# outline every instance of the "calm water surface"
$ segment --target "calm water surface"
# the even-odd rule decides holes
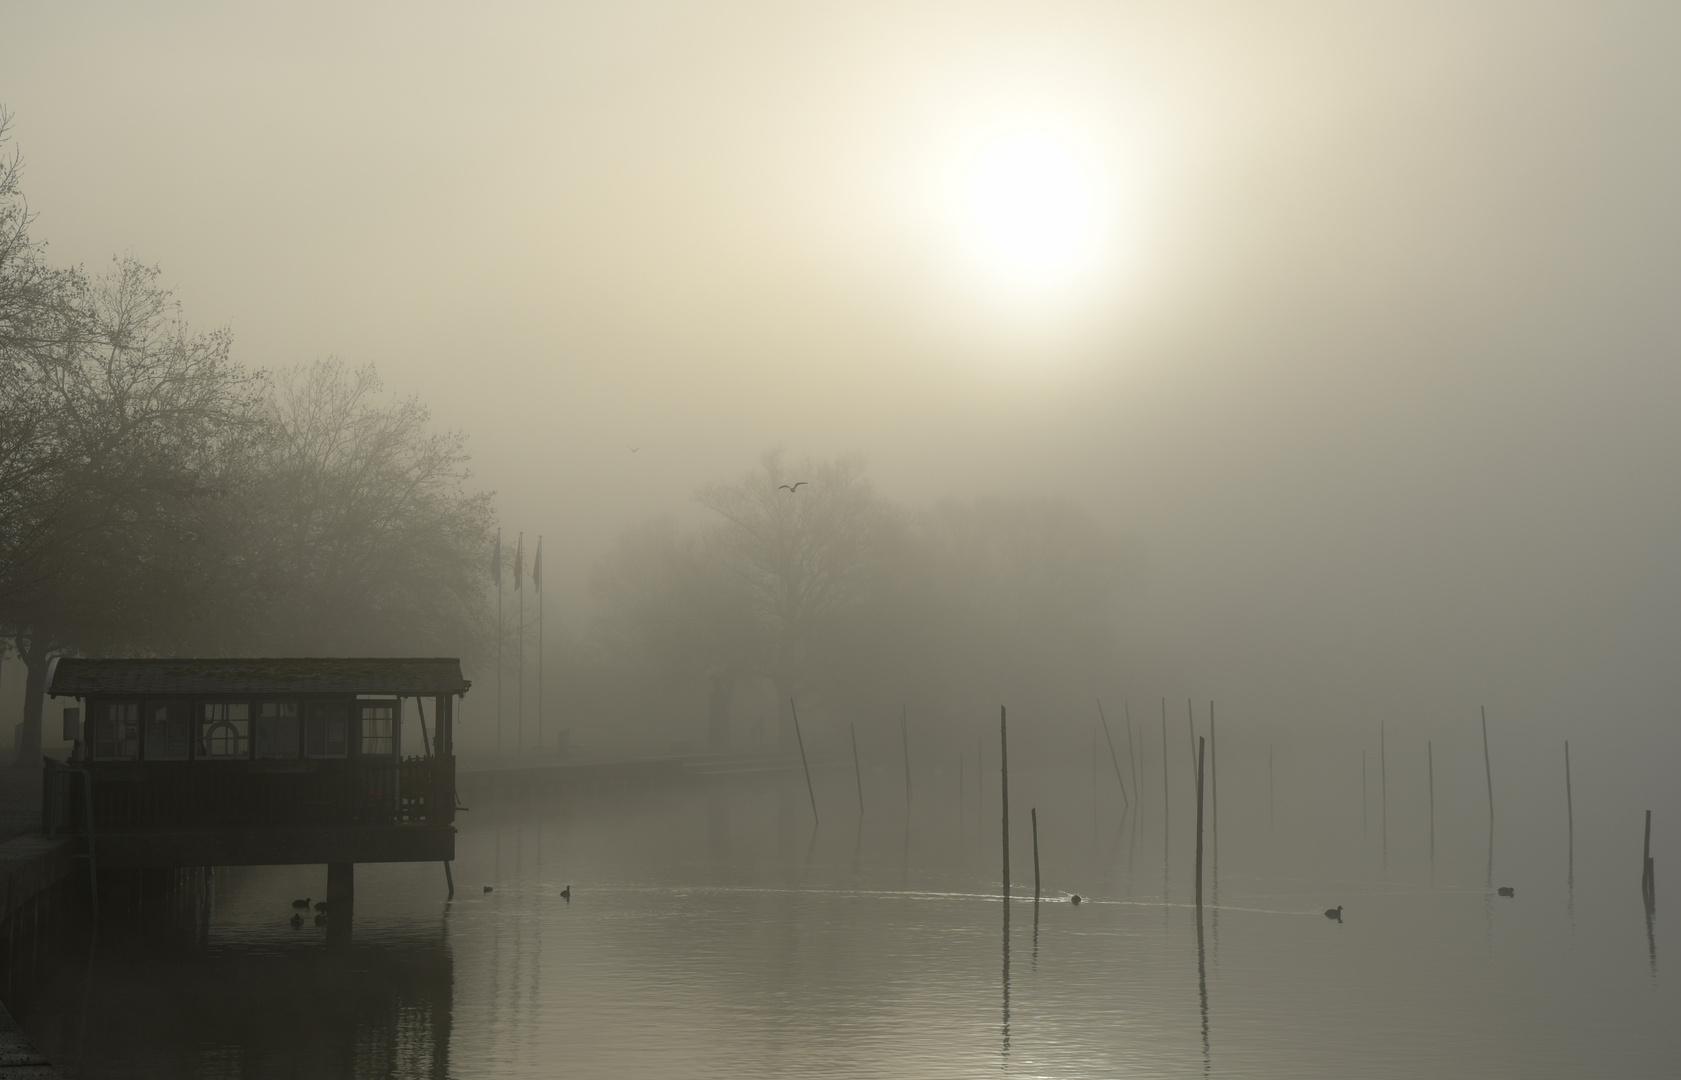
[[[223,870],[205,919],[103,927],[92,958],[66,944],[48,982],[15,1010],[48,1055],[87,1077],[508,1077],[969,1077],[1002,1073],[1041,1077],[1547,1077],[1675,1075],[1681,1058],[1681,1000],[1663,963],[1663,915],[1649,927],[1636,890],[1522,871],[1516,899],[1493,897],[1486,864],[1376,869],[1369,841],[1315,873],[1230,838],[1222,842],[1223,876],[1210,873],[1201,921],[1191,900],[1191,836],[1176,823],[1166,847],[1160,817],[1097,812],[1048,777],[1022,784],[1040,808],[1046,902],[1035,907],[1026,801],[1017,806],[1013,857],[1017,902],[1001,905],[997,808],[930,797],[905,820],[902,793],[883,783],[866,792],[878,815],[826,804],[830,820],[814,832],[803,786],[477,801],[461,822],[454,902],[448,902],[440,866],[359,867],[355,944],[333,949],[314,925],[292,929],[290,899],[325,894],[324,867]],[[1259,833],[1228,810],[1228,837]],[[1341,926],[1322,910],[1344,904]]]

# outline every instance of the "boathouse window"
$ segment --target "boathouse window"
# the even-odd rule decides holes
[[[361,723],[361,754],[366,755],[391,755],[394,751],[395,703],[382,703],[378,704],[365,704],[360,707]]]
[[[200,760],[238,760],[248,758],[250,745],[250,705],[244,702],[205,703],[198,739],[197,756]]]
[[[139,703],[109,703],[104,706],[94,725],[93,754],[95,760],[133,760],[139,758]]]
[[[255,728],[256,744],[256,757],[260,759],[296,759],[299,755],[298,707],[296,702],[271,702],[258,703]]]
[[[343,701],[309,702],[306,709],[305,744],[306,756],[312,758],[346,758],[348,746],[348,726],[349,704]]]
[[[190,734],[189,707],[183,702],[156,703],[147,703],[144,736],[144,755],[147,760],[187,760],[189,756]]]

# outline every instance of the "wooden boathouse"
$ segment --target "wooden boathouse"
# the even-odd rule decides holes
[[[351,903],[354,863],[453,860],[456,804],[453,738],[455,700],[471,687],[454,658],[114,659],[61,658],[48,676],[47,694],[80,701],[80,738],[68,762],[47,761],[43,798],[44,830],[85,832],[98,870],[281,864],[328,864],[329,900],[345,911]],[[409,698],[418,723],[404,732],[404,702]]]

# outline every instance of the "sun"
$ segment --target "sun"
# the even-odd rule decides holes
[[[1017,286],[1052,287],[1079,275],[1093,260],[1101,227],[1099,199],[1090,169],[1073,142],[1049,130],[1028,128],[1000,133],[979,146],[961,169],[957,202],[962,228],[976,255],[993,270]]]

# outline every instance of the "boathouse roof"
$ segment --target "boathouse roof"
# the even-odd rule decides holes
[[[413,696],[466,693],[471,684],[463,678],[458,658],[295,658],[191,659],[179,658],[103,659],[64,657],[55,662],[46,692],[54,696],[171,696],[289,694],[384,694]]]

